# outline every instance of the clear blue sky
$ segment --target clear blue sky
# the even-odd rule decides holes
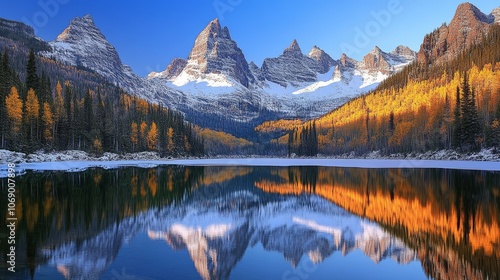
[[[281,0],[277,1],[261,0],[193,0],[159,1],[63,0],[17,0],[3,2],[0,11],[0,17],[30,23],[36,27],[36,34],[46,40],[53,40],[69,23],[72,18],[91,13],[97,26],[116,48],[124,63],[130,65],[138,75],[144,76],[151,71],[162,71],[174,57],[187,58],[197,35],[210,21],[217,17],[221,20],[221,24],[228,27],[232,37],[243,51],[248,61],[253,61],[260,66],[264,58],[278,56],[296,38],[305,54],[316,44],[337,60],[344,51],[358,61],[376,45],[385,51],[390,51],[400,44],[406,45],[418,51],[424,35],[432,31],[443,23],[451,20],[458,5],[464,1],[457,0],[360,0],[346,1],[324,0]],[[477,0],[471,2],[488,15],[493,8],[500,6],[495,0]],[[390,14],[390,19],[383,17],[377,21],[374,15],[385,10],[385,15]]]

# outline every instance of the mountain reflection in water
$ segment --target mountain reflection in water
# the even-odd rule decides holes
[[[18,179],[16,213],[18,220],[17,235],[17,276],[41,276],[41,268],[56,267],[58,275],[68,279],[118,279],[109,270],[124,245],[136,242],[135,236],[145,234],[150,241],[145,248],[156,242],[164,242],[175,251],[187,251],[197,273],[202,279],[229,279],[232,272],[250,249],[260,245],[267,252],[277,252],[295,269],[304,258],[319,266],[336,253],[346,256],[358,250],[375,263],[388,259],[403,265],[418,260],[427,277],[438,279],[497,279],[500,275],[500,188],[500,174],[489,172],[423,169],[412,170],[315,167],[194,167],[172,166],[152,169],[127,168],[114,170],[94,169],[79,173],[48,172],[44,173],[30,173]],[[1,242],[0,270],[4,271],[8,246]],[[146,280],[158,277],[144,273]],[[0,215],[6,216],[5,209],[0,209]],[[166,270],[162,279],[169,279]],[[7,197],[3,187],[2,200]]]

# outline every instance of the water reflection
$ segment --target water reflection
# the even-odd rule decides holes
[[[17,276],[29,278],[39,273],[41,267],[56,267],[57,274],[69,279],[96,279],[110,274],[108,270],[124,245],[134,241],[135,236],[145,232],[150,240],[167,243],[174,250],[187,251],[197,273],[203,279],[227,279],[249,249],[259,245],[266,251],[278,253],[295,268],[305,258],[318,266],[337,252],[346,255],[359,250],[376,264],[388,258],[403,265],[415,260],[420,262],[427,276],[436,279],[497,279],[500,274],[500,194],[499,173],[443,170],[362,169],[318,167],[188,167],[175,166],[150,169],[89,170],[81,173],[30,173],[18,179],[16,214],[18,219],[17,238]],[[8,245],[1,242],[1,268],[3,272]],[[3,206],[0,215],[7,216]]]

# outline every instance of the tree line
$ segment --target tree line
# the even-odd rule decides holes
[[[117,153],[147,151],[157,151],[165,155],[204,155],[203,140],[195,135],[192,125],[186,122],[181,114],[139,98],[130,95],[116,87],[111,88],[102,84],[96,87],[83,90],[69,81],[57,81],[53,86],[51,79],[44,72],[40,75],[37,66],[37,58],[33,50],[29,52],[26,65],[25,82],[21,81],[20,74],[10,66],[9,53],[5,50],[0,56],[0,122],[1,129],[0,148],[26,152],[32,152],[39,149],[50,150],[58,150],[77,149],[96,153],[111,152]]]
[[[354,152],[358,154],[379,151],[384,154],[422,152],[443,149],[454,149],[461,152],[471,152],[486,148],[500,149],[500,26],[494,26],[483,40],[450,61],[430,66],[416,63],[407,67],[401,72],[390,77],[375,90],[352,100],[339,108],[314,121],[317,128],[318,154],[341,154]],[[292,127],[275,142],[285,147],[299,146],[303,140],[299,137],[290,137],[294,131],[302,131],[311,126],[313,121],[307,121],[298,126]]]

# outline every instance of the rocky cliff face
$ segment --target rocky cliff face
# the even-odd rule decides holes
[[[358,249],[376,263],[391,258],[400,263],[407,263],[416,259],[416,253],[405,246],[403,242],[386,232],[376,224],[362,219],[323,199],[312,195],[304,195],[285,199],[247,190],[231,190],[219,186],[209,192],[208,197],[199,193],[207,190],[201,189],[177,206],[169,206],[140,213],[135,217],[126,219],[104,230],[94,237],[83,241],[81,245],[71,242],[44,249],[43,254],[51,265],[62,268],[68,278],[75,279],[98,279],[112,263],[126,240],[133,240],[136,235],[146,232],[150,240],[164,240],[173,250],[186,250],[201,278],[206,280],[215,279],[229,279],[231,273],[250,247],[261,244],[266,251],[278,253],[294,267],[298,265],[301,259],[308,258],[315,264],[319,264],[336,252],[346,255]]]
[[[31,48],[37,51],[50,51],[51,47],[44,41],[36,36],[32,27],[20,22],[3,19],[0,18],[0,47],[2,51],[8,48],[11,56],[13,52],[19,52],[21,48]],[[22,45],[14,43],[16,42],[22,43]]]
[[[171,79],[176,77],[181,74],[184,69],[187,65],[187,61],[183,59],[179,58],[175,58],[168,66],[165,71],[161,72],[153,72],[148,75],[148,79],[156,78],[165,79]]]
[[[400,70],[401,66],[404,66],[410,63],[416,59],[416,53],[412,51],[412,50],[405,46],[398,46],[395,50],[390,53],[383,52],[380,48],[376,46],[372,51],[363,58],[360,68],[367,71],[371,73],[375,73],[379,72],[385,75],[390,75]]]
[[[286,48],[280,56],[276,58],[269,58],[265,59],[261,69],[265,79],[281,86],[286,87],[289,85],[295,85],[299,83],[316,81],[317,69],[316,61],[304,55],[303,54],[297,41],[295,39],[290,46]]]
[[[316,61],[317,66],[316,67],[316,71],[321,74],[327,73],[331,68],[331,67],[335,66],[339,63],[336,61],[329,55],[324,51],[315,45],[311,50],[308,55],[308,57]]]
[[[80,18],[78,17],[72,20],[67,28],[50,44],[54,50],[47,52],[43,52],[40,54],[50,57],[55,57],[60,62],[75,66],[88,68],[96,72],[113,83],[119,85],[126,90],[133,91],[142,86],[142,81],[135,75],[130,67],[123,64],[116,50],[107,40],[100,30],[95,26],[93,18],[89,15]]]
[[[452,58],[456,56],[467,48],[480,40],[484,34],[486,34],[489,28],[498,18],[498,8],[492,14],[488,16],[483,13],[476,7],[469,3],[465,3],[458,6],[454,17],[449,25],[444,24],[433,32],[425,37],[418,54],[418,61],[427,64]]]
[[[178,76],[187,75],[187,80],[197,80],[206,78],[206,74],[217,74],[224,75],[237,82],[245,87],[249,87],[250,84],[254,82],[254,78],[250,70],[247,62],[243,53],[236,43],[231,39],[229,31],[227,27],[222,28],[218,19],[215,19],[199,34],[195,41],[194,46],[189,55],[187,64],[183,70]]]

